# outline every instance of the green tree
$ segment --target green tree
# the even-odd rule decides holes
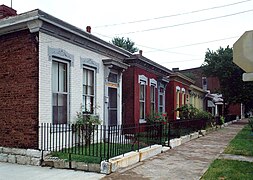
[[[121,37],[115,37],[114,39],[113,37],[112,43],[117,46],[122,48],[132,53],[137,52],[138,50],[138,48],[133,46],[136,44],[128,38],[126,39],[123,37],[119,38]]]
[[[204,70],[204,74],[208,77],[209,76],[216,77],[219,79],[220,83],[220,90],[219,90],[222,94],[225,100],[228,104],[241,103],[245,104],[248,109],[251,109],[253,104],[253,82],[243,82],[242,79],[243,70],[233,63],[233,49],[228,46],[225,48],[220,47],[217,51],[211,51],[209,48],[205,55],[205,60],[202,66]]]

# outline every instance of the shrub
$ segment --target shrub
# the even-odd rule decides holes
[[[167,120],[167,114],[165,113],[151,113],[151,114],[147,116],[146,121],[151,124],[151,123],[160,122],[166,122]]]
[[[191,105],[185,104],[187,105],[184,105],[176,109],[175,111],[179,111],[179,115],[180,119],[194,119],[194,117],[195,117],[198,110],[198,109],[194,107]]]
[[[251,117],[248,119],[248,123],[253,133],[253,117]]]

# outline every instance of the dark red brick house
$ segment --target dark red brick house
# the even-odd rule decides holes
[[[134,124],[145,123],[147,116],[154,112],[165,113],[168,106],[172,103],[166,99],[167,90],[167,86],[169,81],[169,77],[172,73],[172,71],[157,63],[141,55],[143,54],[141,50],[140,53],[133,56],[124,60],[130,67],[123,73],[123,124]]]

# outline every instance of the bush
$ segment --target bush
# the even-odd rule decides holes
[[[248,119],[248,123],[253,133],[253,117],[251,117]]]
[[[179,115],[180,119],[194,119],[195,116],[198,110],[198,109],[194,107],[191,105],[185,104],[187,105],[184,105],[176,109],[175,111],[179,111]]]

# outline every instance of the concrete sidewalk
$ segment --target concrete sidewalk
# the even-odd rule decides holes
[[[7,163],[0,162],[0,180],[86,180],[84,179],[90,180],[94,180],[101,179],[101,178],[106,175],[95,173],[86,172],[82,171],[78,171],[63,169],[55,169],[47,167],[30,166],[26,165],[22,165]]]
[[[117,172],[104,177],[103,179],[119,179],[123,180],[136,179],[171,179],[175,180],[180,179],[194,180],[200,179],[214,159],[218,158],[219,156],[224,150],[228,144],[243,127],[247,124],[247,120],[245,119],[237,122],[226,127],[210,133],[202,137],[195,140],[190,141],[166,152],[158,155],[152,158],[139,163],[131,167],[126,168],[121,170]]]

